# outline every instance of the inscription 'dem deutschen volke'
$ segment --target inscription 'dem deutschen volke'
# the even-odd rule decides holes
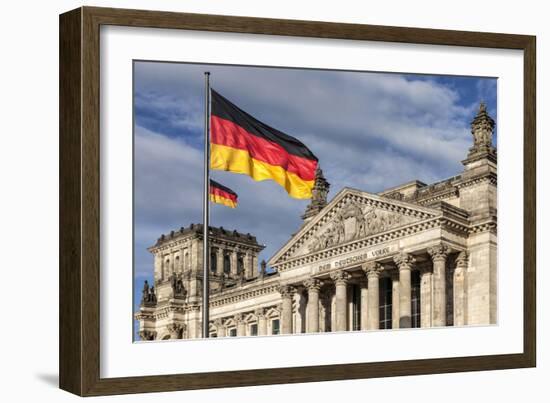
[[[384,247],[370,250],[359,254],[342,259],[337,260],[318,266],[316,272],[320,272],[329,271],[333,269],[342,268],[355,264],[364,262],[368,260],[383,257],[387,255],[397,251],[398,249],[397,245],[389,245]]]

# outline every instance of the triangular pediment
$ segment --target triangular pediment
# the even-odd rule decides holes
[[[269,266],[275,266],[287,260],[321,251],[336,246],[356,241],[435,217],[441,214],[438,210],[424,207],[414,204],[395,200],[359,190],[344,187],[321,212],[299,230],[269,261]]]

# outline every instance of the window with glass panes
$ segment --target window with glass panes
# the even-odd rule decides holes
[[[411,276],[411,327],[415,328],[419,328],[421,325],[421,305],[420,282],[420,271],[412,271]]]
[[[391,279],[387,277],[380,278],[379,299],[379,329],[392,329],[392,284]]]
[[[274,319],[276,320],[272,320],[272,334],[274,335],[278,335],[280,332],[280,323],[279,319]]]
[[[258,325],[256,324],[252,324],[250,327],[250,335],[253,336],[257,336],[258,334]]]
[[[237,330],[236,328],[233,328],[229,329],[229,335],[230,337],[234,337],[237,336]]]

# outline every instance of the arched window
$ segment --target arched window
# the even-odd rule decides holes
[[[226,274],[230,274],[231,270],[230,262],[230,258],[228,254],[224,254],[223,263],[223,272]]]
[[[212,273],[216,273],[217,271],[217,259],[215,251],[212,250],[210,256],[210,268]]]

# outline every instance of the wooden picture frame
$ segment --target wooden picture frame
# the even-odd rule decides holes
[[[151,11],[83,7],[60,15],[60,388],[81,396],[107,395],[116,394],[336,380],[533,367],[536,363],[536,143],[535,137],[536,90],[536,42],[534,36],[319,22],[192,14]],[[243,33],[441,45],[523,50],[524,54],[524,246],[523,290],[524,302],[523,353],[400,361],[232,371],[213,373],[202,373],[110,378],[100,378],[100,326],[99,303],[100,279],[99,272],[100,224],[99,119],[100,29],[102,25],[179,29],[236,33]]]

